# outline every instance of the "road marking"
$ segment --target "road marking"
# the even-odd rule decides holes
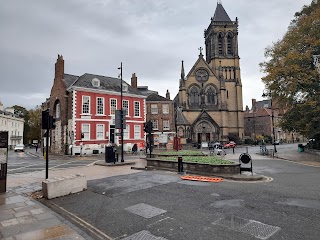
[[[22,169],[32,166],[39,165],[39,163],[35,164],[22,167],[9,170],[7,171],[10,172],[16,170]]]
[[[245,183],[262,183],[269,182],[273,181],[273,178],[272,177],[268,177],[263,175],[260,176],[262,176],[266,179],[264,180],[254,181],[250,181],[236,180],[228,179],[224,179],[225,182],[230,182]]]
[[[62,164],[56,165],[52,167],[48,168],[51,169],[61,166],[66,165],[73,162],[77,162],[77,160],[75,161],[67,162]]]

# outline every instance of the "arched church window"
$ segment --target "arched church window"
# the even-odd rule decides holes
[[[57,119],[60,118],[61,110],[61,108],[59,100],[58,100],[54,103],[54,107],[53,109],[54,113],[54,117]]]
[[[217,102],[216,95],[216,91],[214,87],[210,86],[207,90],[206,94],[207,98],[207,104],[216,104]]]
[[[190,105],[199,105],[199,88],[194,86],[190,89],[189,97],[190,103]]]
[[[227,51],[228,55],[232,55],[233,51],[233,43],[232,45],[233,38],[231,34],[228,34],[227,41]]]
[[[218,53],[219,55],[223,55],[223,38],[222,34],[219,34],[218,37]]]

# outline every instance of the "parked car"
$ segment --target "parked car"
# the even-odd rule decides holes
[[[25,148],[26,147],[22,144],[17,144],[16,146],[15,144],[14,150],[15,152],[20,151],[24,152]]]
[[[208,146],[210,150],[211,149],[215,148],[218,149],[222,149],[223,145],[219,142],[209,142]]]
[[[236,147],[236,143],[233,141],[228,142],[230,143],[225,143],[224,146],[224,148],[232,148]]]

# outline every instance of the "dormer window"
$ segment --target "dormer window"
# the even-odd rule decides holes
[[[123,82],[122,87],[123,92],[128,92],[128,85],[124,83]]]
[[[92,81],[92,86],[96,87],[100,87],[100,80],[96,78],[93,78]]]

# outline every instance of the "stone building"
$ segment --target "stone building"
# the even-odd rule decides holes
[[[170,93],[168,89],[166,93],[166,97],[160,96],[157,91],[149,90],[147,86],[137,86],[137,81],[137,77],[133,73],[131,80],[131,86],[136,86],[139,91],[144,95],[147,96],[146,101],[146,121],[152,121],[153,125],[153,130],[154,142],[155,146],[165,145],[168,143],[173,143],[173,138],[175,134],[176,130],[175,125],[173,101],[170,98]]]
[[[23,144],[23,139],[24,123],[24,119],[14,114],[14,109],[12,108],[4,108],[3,104],[0,101],[0,131],[8,132],[8,146],[11,150],[15,145],[19,144]]]
[[[199,57],[187,75],[185,76],[183,61],[181,69],[181,76],[178,95],[174,98],[177,115],[177,121],[178,135],[182,138],[198,143],[212,141],[220,141],[225,142],[231,140],[242,140],[244,135],[242,88],[240,69],[240,65],[238,51],[238,20],[231,21],[221,3],[218,3],[214,14],[208,27],[204,32],[205,44],[205,59],[202,53],[202,48],[199,48],[200,52]]]

